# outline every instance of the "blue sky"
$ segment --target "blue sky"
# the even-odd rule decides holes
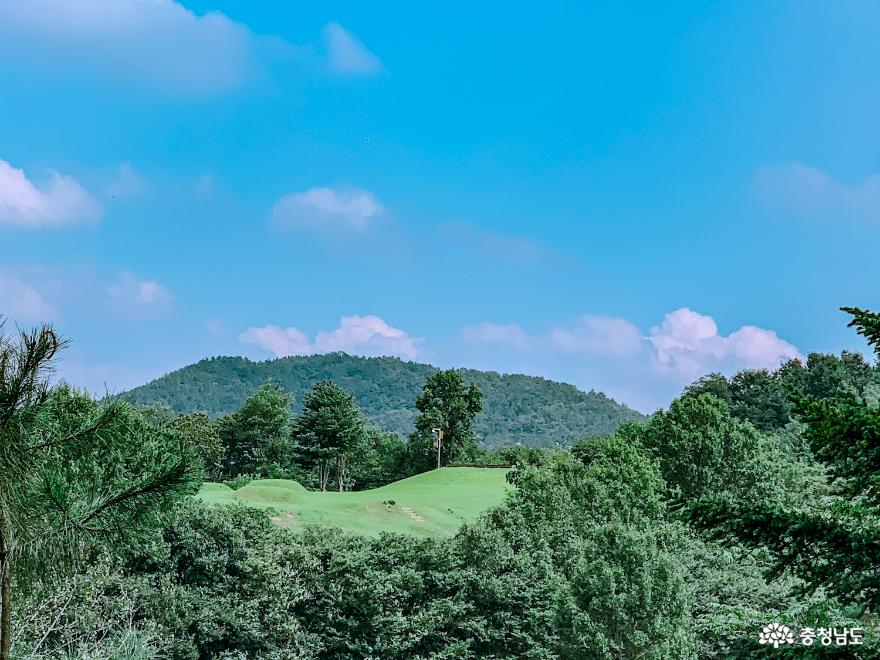
[[[753,2],[602,5],[550,2],[497,9],[485,3],[404,4],[109,0],[36,0],[0,4],[0,310],[21,325],[48,319],[73,343],[58,366],[63,376],[94,391],[121,391],[208,355],[239,354],[255,358],[335,350],[546,376],[605,392],[643,411],[666,404],[687,382],[707,371],[769,366],[809,352],[862,347],[837,308],[845,303],[878,308],[876,247],[880,223],[880,77],[879,6],[869,2]]]

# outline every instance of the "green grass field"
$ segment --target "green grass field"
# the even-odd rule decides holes
[[[272,510],[272,518],[281,526],[295,529],[310,524],[338,527],[350,532],[374,536],[382,532],[404,533],[420,536],[441,536],[453,534],[463,523],[474,519],[483,511],[501,503],[510,487],[505,480],[507,470],[500,468],[442,468],[408,478],[376,489],[356,492],[313,492],[294,481],[267,479],[254,481],[235,491],[223,484],[205,482],[198,494],[203,501],[219,505],[237,503]]]

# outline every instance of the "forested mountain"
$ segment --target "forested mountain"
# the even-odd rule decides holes
[[[202,411],[214,417],[234,411],[264,382],[275,379],[294,396],[294,408],[300,409],[304,393],[317,381],[332,380],[353,394],[358,404],[373,424],[405,436],[412,431],[416,412],[414,401],[428,377],[438,371],[436,367],[389,358],[366,358],[334,353],[324,355],[291,357],[259,362],[239,357],[221,357],[202,360],[121,395],[125,399],[140,405],[163,403],[179,413]],[[493,447],[517,444],[542,447],[571,443],[583,437],[611,434],[622,422],[642,418],[641,414],[597,392],[583,392],[571,385],[523,375],[508,375],[464,369],[464,381],[475,383],[484,395],[485,407],[476,419],[475,430],[484,447]]]

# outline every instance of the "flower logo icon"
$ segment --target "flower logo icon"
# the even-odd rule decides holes
[[[782,644],[793,644],[795,640],[791,631],[787,626],[776,623],[771,623],[763,628],[759,636],[759,644],[772,644],[774,648],[778,648]]]

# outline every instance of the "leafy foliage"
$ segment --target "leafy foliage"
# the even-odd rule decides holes
[[[295,445],[294,450],[302,463],[318,469],[318,483],[321,490],[326,490],[332,469],[336,470],[338,489],[341,493],[350,483],[349,467],[366,449],[366,426],[361,412],[353,401],[353,397],[343,389],[330,381],[322,381],[315,384],[305,397],[302,414],[295,419],[292,435]]]
[[[460,373],[453,369],[436,373],[427,379],[422,391],[416,398],[416,408],[420,411],[415,421],[415,431],[410,437],[408,445],[414,468],[419,470],[446,465],[451,461],[471,461],[475,456],[477,447],[475,434],[472,429],[475,417],[483,408],[482,394],[478,387],[472,383],[466,386]],[[438,429],[438,436],[434,438],[434,429]],[[434,442],[438,442],[439,446],[436,450]]]
[[[90,546],[100,543],[116,545],[133,540],[155,525],[157,515],[181,496],[193,492],[200,477],[195,456],[187,444],[168,428],[153,425],[123,401],[103,406],[64,385],[50,389],[46,377],[55,353],[64,345],[47,326],[9,336],[0,332],[0,576],[2,583],[0,634],[0,658],[9,658],[11,640],[12,582],[24,589],[37,576],[64,563],[75,563]]]
[[[276,383],[268,382],[263,384],[233,413],[219,420],[219,434],[224,450],[222,462],[223,472],[228,475],[249,474],[270,474],[273,467],[286,462],[291,454],[290,432],[292,396]]]
[[[880,494],[880,412],[850,390],[827,387],[796,399],[795,411],[806,427],[805,436],[816,459],[826,466],[833,480],[830,496],[803,506],[793,506],[787,501],[720,498],[709,493],[692,508],[692,519],[722,539],[737,539],[751,546],[770,548],[775,558],[774,574],[789,570],[803,578],[807,594],[823,588],[846,604],[857,604],[875,611],[880,605]],[[856,320],[859,330],[873,344],[880,340],[878,315],[858,311]]]
[[[191,413],[172,418],[171,425],[175,432],[182,437],[187,439],[202,462],[206,479],[216,479],[222,474],[224,457],[227,452],[216,424],[203,413]]]
[[[88,493],[112,491],[173,454],[174,443],[192,445],[206,467],[221,465],[240,491],[206,483],[200,500],[186,500],[159,520],[157,507],[141,512],[123,507],[102,521],[120,526],[132,516],[140,543],[75,543],[86,562],[21,574],[15,603],[34,615],[16,620],[17,653],[67,657],[464,658],[754,658],[761,650],[756,633],[769,622],[816,627],[858,627],[866,630],[865,648],[780,647],[779,657],[876,657],[880,595],[880,382],[877,369],[854,352],[838,356],[814,354],[773,371],[747,370],[730,377],[710,373],[644,424],[614,413],[613,436],[581,438],[567,449],[550,449],[541,429],[528,436],[537,446],[477,447],[478,431],[489,422],[518,434],[535,432],[511,412],[535,393],[541,420],[568,445],[571,439],[555,425],[582,418],[584,394],[546,381],[463,371],[443,372],[390,359],[363,360],[340,355],[256,363],[225,358],[198,364],[130,394],[135,397],[169,386],[179,396],[178,375],[223,379],[236,364],[242,372],[207,393],[242,391],[229,413],[214,421],[202,414],[178,415],[155,403],[141,413],[117,402],[106,408],[67,388],[32,390],[38,413],[20,416],[44,438],[84,434],[111,409],[117,417],[102,423],[110,465],[100,465],[92,449],[77,449],[51,464],[48,493],[70,493],[70,517],[89,508]],[[413,449],[425,449],[431,427],[443,425],[450,455],[478,463],[512,463],[505,501],[449,535],[461,523],[453,509],[445,534],[421,539],[408,526],[430,523],[407,519],[397,528],[414,535],[377,533],[377,520],[405,501],[408,481],[381,487],[356,534],[308,524],[303,498],[337,502],[333,517],[310,517],[323,525],[351,523],[343,498],[365,504],[371,494],[307,492],[309,482],[291,461],[296,454],[325,461],[348,486],[373,488],[413,472]],[[307,368],[328,372],[357,396],[330,382],[296,390],[304,413],[295,415],[291,396],[278,381],[257,387],[263,376],[283,367],[295,384]],[[392,406],[372,418],[392,419],[405,413],[418,429],[411,443],[365,423],[355,401]],[[485,498],[486,472],[503,477],[502,471],[455,468],[414,477],[428,480],[456,470],[469,473],[471,492],[457,481],[456,496],[470,502]],[[876,347],[880,342],[880,315],[852,308],[856,328]],[[417,410],[393,407],[420,368],[426,385],[411,392]],[[284,473],[298,482],[250,479]],[[451,502],[427,491],[416,486],[425,500]],[[27,496],[31,505],[41,502],[37,489]],[[484,381],[486,410],[478,412]],[[228,503],[250,501],[255,509]]]
[[[761,440],[760,435],[750,423],[733,416],[725,402],[709,393],[686,397],[673,401],[668,411],[657,412],[644,428],[635,430],[636,437],[657,457],[664,478],[669,486],[687,498],[730,490],[740,493],[753,492],[761,472],[755,460]]]
[[[846,392],[864,396],[873,390],[875,398],[880,392],[880,370],[866,362],[861,354],[844,350],[839,356],[828,354],[810,353],[805,362],[791,359],[775,371],[761,370],[743,370],[728,378],[718,373],[707,374],[685,389],[683,397],[711,394],[727,403],[733,415],[750,422],[758,429],[765,432],[783,429],[792,419],[794,401],[800,398],[829,399]]]
[[[620,441],[595,444],[589,464],[559,454],[542,467],[528,467],[517,473],[515,494],[508,503],[451,538],[435,540],[388,534],[374,540],[315,527],[296,537],[273,524],[265,512],[241,507],[209,508],[192,501],[180,506],[152,542],[133,549],[123,561],[105,556],[73,581],[40,612],[45,621],[57,621],[41,647],[62,650],[71,638],[91,645],[104,629],[130,628],[168,657],[364,658],[591,657],[692,658],[692,642],[683,625],[688,605],[683,565],[665,548],[677,533],[663,522],[662,482],[651,461]],[[30,648],[46,624],[21,633]]]

